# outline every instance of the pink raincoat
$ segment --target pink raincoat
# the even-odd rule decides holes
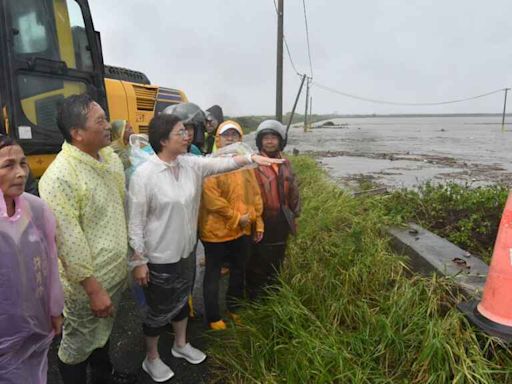
[[[47,206],[41,199],[26,193],[15,199],[16,210],[13,216],[8,216],[3,195],[0,190],[0,383],[45,384],[47,379],[47,353],[54,334],[52,329],[51,316],[59,316],[63,310],[63,294],[58,272],[55,239],[55,219]]]

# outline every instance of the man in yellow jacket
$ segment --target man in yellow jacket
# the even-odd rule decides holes
[[[216,330],[227,328],[219,311],[218,296],[222,264],[226,261],[230,267],[229,285],[226,299],[229,316],[236,321],[240,320],[236,313],[238,300],[243,297],[245,286],[244,270],[248,257],[251,235],[255,241],[260,241],[263,236],[263,222],[262,218],[263,204],[253,169],[247,169],[210,177],[204,181],[199,220],[199,235],[205,249],[206,262],[203,292],[204,290],[205,314],[210,328]],[[233,121],[228,120],[218,127],[216,135],[216,144],[219,149],[242,140],[243,132],[239,124]]]
[[[55,215],[57,223],[56,239],[58,250],[60,275],[65,296],[63,336],[58,352],[59,364],[62,380],[66,384],[86,383],[88,365],[91,369],[92,382],[132,383],[137,379],[113,370],[109,355],[109,342],[116,312],[126,285],[128,244],[124,206],[125,190],[125,178],[121,161],[110,147],[110,125],[102,108],[87,95],[71,95],[64,100],[58,115],[58,125],[65,139],[61,151],[42,177],[39,185],[41,197],[45,200]]]

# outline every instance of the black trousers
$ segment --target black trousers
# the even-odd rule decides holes
[[[251,254],[246,267],[246,278],[247,292],[249,299],[253,300],[260,296],[265,288],[272,284],[274,284],[284,261],[286,248],[286,243],[280,244],[269,244],[262,243],[258,244],[253,244],[251,248]]]
[[[113,367],[109,355],[109,340],[104,347],[94,350],[88,358],[88,359],[81,363],[72,365],[66,364],[59,360],[59,369],[63,383],[66,384],[87,384],[87,366],[91,366],[91,383],[96,384],[110,384]]]
[[[204,296],[205,312],[206,318],[209,323],[221,320],[218,300],[219,296],[219,286],[221,274],[221,268],[226,261],[229,265],[230,270],[229,279],[229,285],[226,297],[226,302],[228,310],[232,312],[236,312],[239,300],[243,298],[245,286],[245,268],[249,250],[249,237],[245,235],[234,240],[219,243],[203,242],[205,250],[206,265],[203,286]]]

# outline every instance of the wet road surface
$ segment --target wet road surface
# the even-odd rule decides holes
[[[118,370],[137,374],[139,384],[150,384],[155,382],[140,368],[145,357],[145,353],[142,330],[142,317],[130,289],[127,289],[124,294],[117,314],[111,338],[110,354],[113,364]],[[160,357],[175,373],[174,377],[165,383],[178,384],[196,384],[209,383],[208,358],[204,363],[197,365],[190,364],[183,359],[174,358],[170,352],[174,338],[170,326],[169,331],[160,337],[159,345]],[[208,330],[205,320],[201,315],[203,311],[201,277],[204,273],[204,267],[200,266],[200,261],[204,256],[204,250],[199,242],[197,252],[197,267],[196,271],[198,278],[194,287],[194,306],[199,316],[195,319],[189,319],[188,328],[188,340],[194,346],[206,352],[210,341],[216,334]],[[58,370],[57,351],[59,340],[54,340],[49,353],[48,384],[62,384]],[[220,298],[224,297],[227,287],[227,276],[221,279]],[[225,309],[225,301],[220,301],[221,310]]]

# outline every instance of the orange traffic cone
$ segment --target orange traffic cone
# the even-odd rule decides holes
[[[491,263],[486,281],[484,287],[482,300],[477,304],[476,300],[459,304],[458,307],[468,318],[473,323],[485,332],[493,336],[497,336],[508,342],[512,341],[512,194],[509,194],[501,220],[493,252]]]

